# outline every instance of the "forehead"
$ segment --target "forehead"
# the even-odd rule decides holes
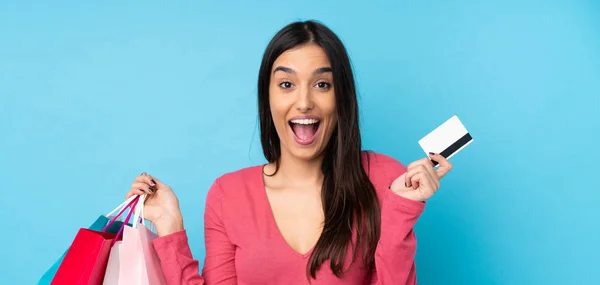
[[[316,69],[323,67],[331,67],[330,62],[324,50],[319,46],[315,44],[308,44],[306,45],[302,45],[286,51],[279,56],[275,61],[272,67],[272,71],[279,66],[289,67],[299,73],[311,73]]]

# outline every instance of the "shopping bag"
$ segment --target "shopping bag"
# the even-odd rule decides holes
[[[124,226],[121,249],[121,255],[118,285],[167,285],[166,280],[163,273],[159,258],[151,242],[157,238],[157,234],[147,228],[144,224],[144,203],[146,194],[140,196],[139,202],[135,208],[134,218],[132,222],[132,226]]]
[[[122,240],[117,240],[111,248],[109,256],[103,281],[103,285],[118,285],[120,265],[122,256],[121,257],[121,252]],[[129,219],[124,222],[129,223]],[[133,211],[132,207],[129,212]]]
[[[136,198],[132,196],[131,198],[127,200],[110,212],[108,214],[100,216],[87,228],[94,231],[101,231],[108,224],[114,213],[126,206],[132,201]],[[55,275],[67,252],[68,248],[63,253],[40,278],[37,283],[37,285],[50,285]],[[108,227],[105,231],[109,233],[117,233],[121,227],[123,222],[117,220]]]
[[[103,285],[118,285],[119,281],[119,275],[120,265],[122,257],[121,253],[122,241],[116,241],[112,247],[110,251],[109,257],[103,282]]]
[[[100,231],[96,231],[83,228],[79,230],[56,273],[52,281],[51,285],[100,285],[102,284],[111,247],[122,233],[123,227],[127,226],[123,223],[117,234],[106,232],[106,229],[115,222],[118,217],[129,207],[135,207],[140,197],[136,197],[125,207]],[[130,211],[125,221],[129,219],[133,211]]]

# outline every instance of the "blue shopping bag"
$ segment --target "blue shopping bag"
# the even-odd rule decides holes
[[[99,216],[96,221],[91,224],[88,229],[96,231],[101,231],[109,222],[112,215],[119,210],[127,206],[129,202],[135,198],[135,196],[131,196],[128,200],[124,202],[108,214]],[[50,285],[68,250],[68,247],[65,251],[41,277],[37,283],[37,285]],[[105,232],[112,233],[116,234],[120,229],[123,222],[121,221],[116,221],[108,227]]]

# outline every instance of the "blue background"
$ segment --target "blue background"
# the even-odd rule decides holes
[[[144,170],[170,184],[179,195],[195,258],[203,259],[203,215],[205,194],[212,181],[223,173],[263,162],[257,130],[256,80],[263,49],[277,30],[293,20],[319,19],[332,28],[346,44],[355,68],[360,96],[364,147],[388,154],[406,163],[424,156],[416,141],[449,117],[457,113],[476,141],[453,159],[454,171],[443,180],[443,187],[432,199],[416,227],[418,238],[417,268],[419,284],[598,284],[600,241],[598,173],[600,126],[600,2],[596,1],[424,1],[356,1],[263,1],[258,3],[203,1],[103,1],[96,3],[53,1],[0,1],[0,207],[4,214],[0,244],[1,284],[33,284],[70,243],[78,228],[88,225],[120,203],[133,178]]]

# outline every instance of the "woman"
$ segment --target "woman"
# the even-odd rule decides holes
[[[205,238],[206,254],[202,275],[199,274],[199,263],[192,257],[177,200],[171,188],[146,172],[136,178],[127,196],[138,194],[150,194],[146,204],[146,217],[156,225],[159,238],[153,242],[169,284],[416,284],[414,259],[416,244],[413,226],[424,208],[424,203],[439,187],[439,181],[452,167],[442,155],[434,154],[405,166],[384,154],[362,152],[354,78],[345,48],[336,35],[326,27],[316,22],[294,22],[277,33],[267,47],[259,70],[258,94],[261,140],[267,164],[249,167],[218,177],[208,191],[205,213]],[[438,161],[439,167],[435,170],[431,160]]]

